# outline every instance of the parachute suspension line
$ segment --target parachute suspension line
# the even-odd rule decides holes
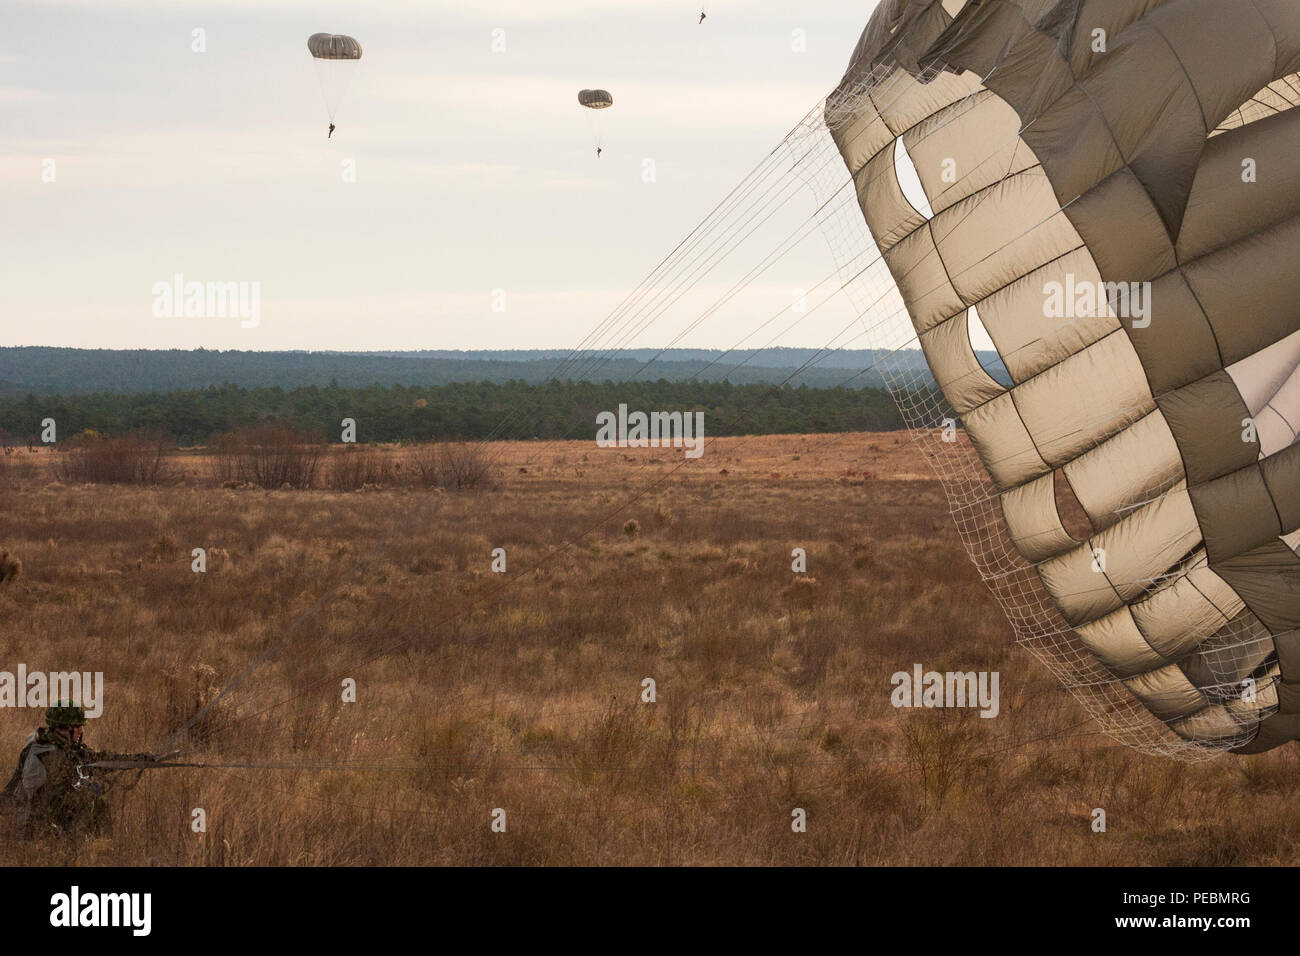
[[[648,328],[648,323],[647,323],[633,329],[631,334],[624,336],[619,342],[615,344],[611,350],[611,352],[621,347],[633,337],[638,334],[642,333],[647,326]],[[678,301],[685,292],[692,288],[697,280],[698,272],[689,277],[692,281],[681,293],[671,298],[663,308],[666,308]],[[806,114],[803,122],[807,122],[809,118],[815,115],[820,115],[824,107],[825,100],[823,99],[813,106],[811,110]],[[838,165],[840,162],[838,155],[829,154],[822,160],[821,165],[823,167],[834,164]],[[800,164],[806,161],[811,152],[810,153],[796,159],[793,165],[786,172],[787,176],[791,172],[798,172]],[[793,136],[798,132],[798,126],[773,150],[773,154],[779,152],[783,146],[788,146],[791,138]],[[781,200],[780,204],[782,206],[790,200],[794,196],[791,194],[787,194],[783,199],[778,195]],[[706,261],[707,268],[704,269],[705,274],[713,268],[716,263],[709,263]],[[808,221],[816,222],[818,213],[816,212],[809,217]],[[743,241],[750,233],[746,233],[736,245]],[[724,258],[731,253],[729,251],[734,251],[734,247],[725,254],[720,258]],[[668,294],[671,295],[677,289],[672,289],[668,290]],[[771,214],[776,214],[774,209],[769,215],[770,216],[764,218],[764,223],[768,217],[769,219]],[[796,232],[802,227],[802,223],[799,227],[796,227]],[[658,313],[654,313],[654,318],[658,317]],[[898,95],[902,96],[902,91],[900,90]],[[622,328],[626,327],[627,323],[625,322]],[[719,220],[717,224],[719,224],[724,220]],[[655,302],[657,300],[652,299],[651,302]],[[705,233],[706,235],[709,230],[706,230]],[[752,221],[753,217],[748,221]],[[653,317],[650,321],[654,321]],[[826,203],[829,203],[829,198]],[[721,259],[716,260],[721,262]],[[862,135],[860,133],[855,135]],[[796,185],[796,192],[798,187]]]
[[[801,128],[798,124],[697,226],[613,312],[547,377],[546,383],[556,380],[567,371],[579,378],[589,377],[612,360],[618,348],[631,339],[625,335],[601,354],[582,356],[586,343],[622,317],[623,321],[614,331],[614,335],[627,328],[629,312],[635,317],[643,314],[648,305],[681,290],[667,305],[673,304],[698,283],[701,271],[694,272],[689,283],[678,282],[682,272],[690,270],[694,261],[685,259],[709,234],[721,228],[736,209],[742,209],[740,215],[744,215],[743,203],[760,189],[774,171],[772,164],[779,159],[782,149]],[[499,422],[481,444],[493,440],[521,417],[521,410],[517,409]],[[657,275],[671,266],[674,259],[680,262],[669,280],[669,288],[652,294]],[[806,123],[823,112],[826,100],[822,98],[810,109],[801,123]],[[640,334],[662,313],[664,306],[633,333]],[[840,163],[839,157],[832,151],[823,162],[823,166]],[[810,151],[785,172],[796,171]],[[706,262],[701,273],[706,275],[721,259],[710,265]],[[652,360],[635,373],[640,374],[656,359]],[[939,133],[940,127],[929,132],[926,137]],[[901,97],[906,90],[900,87],[896,95]],[[816,221],[816,213],[808,219]],[[716,250],[716,242],[709,247]]]
[[[750,277],[746,277],[746,280],[741,282],[741,284],[736,286],[727,294],[725,294],[723,298],[718,300],[714,305],[696,320],[691,324],[681,333],[665,348],[672,347],[672,345],[678,341],[688,333],[695,328],[709,317],[724,304],[736,294],[746,285],[748,285],[748,283],[753,277],[755,273],[751,273]],[[642,330],[646,328],[647,323],[642,323],[642,325],[637,328],[632,329],[632,332],[625,334],[623,341],[615,343],[615,345],[608,353],[608,355],[612,355],[616,349],[629,340],[627,339],[634,337],[638,333],[642,332]],[[637,373],[633,373],[633,378],[641,375],[641,373],[658,359],[660,355],[662,355],[664,350],[660,350],[657,354],[646,363],[642,365],[641,369],[637,369]],[[811,154],[811,151],[806,153],[802,156],[798,158],[792,167],[793,172],[800,172],[801,166],[806,163],[807,159]],[[779,256],[784,255],[784,251],[780,251],[780,245],[774,253],[775,258],[771,258],[770,260],[767,260],[767,265],[761,264],[754,272],[761,272],[768,267],[766,266],[774,263],[775,259],[781,257]],[[827,159],[823,161],[822,165],[833,164],[840,164],[839,156],[835,155],[832,150],[827,157]],[[823,109],[824,100],[818,104],[809,112],[809,116],[813,116],[813,114],[818,114],[822,113]],[[677,299],[680,299],[682,294],[685,294],[685,290],[671,299],[666,305],[659,309],[661,313],[663,308],[665,308],[676,302]],[[820,211],[820,207],[814,214],[814,215],[809,217],[807,221],[814,222],[816,221],[816,217]],[[790,137],[787,137],[787,139],[783,140],[783,144],[788,144]],[[828,198],[827,202],[822,204],[823,207],[826,207],[829,202],[832,200]],[[927,134],[927,136],[937,133],[937,129]],[[802,234],[793,245],[797,245],[797,241],[802,241]],[[711,365],[717,363],[715,358],[714,363],[710,363],[707,367],[711,367]],[[710,229],[706,229],[704,234],[710,233]],[[669,294],[676,290],[674,289],[669,289]],[[776,315],[780,315],[786,310],[782,310]],[[723,219],[718,220],[719,223],[725,220],[725,216]],[[845,181],[845,186],[849,186],[849,183]],[[749,361],[746,358],[745,362],[742,362],[741,365]],[[651,316],[651,321],[654,321],[654,316]],[[797,229],[794,235],[799,234]],[[822,285],[822,282],[819,282],[818,286]],[[754,218],[750,217],[750,222]],[[624,323],[624,329],[626,324],[628,323]],[[741,366],[738,364],[737,368]],[[768,324],[767,322],[762,325]],[[766,222],[766,219],[762,220]],[[750,232],[754,232],[751,229]],[[603,359],[601,363],[603,365]],[[584,376],[586,373],[584,370]],[[754,227],[757,228],[757,226]],[[741,238],[744,239],[744,237]]]
[[[586,367],[578,370],[578,377],[590,377],[592,365],[602,366],[612,358],[616,351],[637,334],[641,334],[670,307],[698,283],[700,279],[728,256],[766,221],[797,195],[798,184],[791,184],[755,208],[734,203],[719,216],[711,216],[696,231],[700,234],[685,246],[685,252],[691,252],[712,233],[721,230],[733,213],[737,217],[748,215],[744,222],[733,224],[731,231],[746,229],[739,239],[731,239],[727,231],[709,242],[703,253],[683,262],[667,279],[667,286],[642,297],[642,303],[630,302],[622,310],[622,321],[612,332],[617,337],[603,355],[587,358]],[[741,199],[757,192],[776,167],[765,169],[758,180],[748,185]],[[629,325],[638,319],[640,323],[629,330]],[[682,271],[691,270],[689,275],[682,279]],[[769,156],[775,157],[779,150],[779,145]],[[810,216],[808,221],[815,227],[815,220]],[[764,217],[756,224],[752,224],[759,216]],[[723,248],[730,241],[731,249]]]
[[[711,225],[692,246],[692,250],[714,232],[719,234],[706,242],[706,247],[692,258],[685,260],[654,290],[622,315],[603,354],[596,359],[602,364],[637,335],[642,334],[685,294],[698,285],[700,281],[733,252],[766,221],[794,198],[794,192],[786,190],[784,195],[780,191],[760,201],[758,205],[741,208],[735,215],[747,217],[724,230],[728,217],[721,218]],[[586,377],[588,369],[581,369],[579,377]]]
[[[1071,723],[1037,736],[1010,741],[1008,745],[950,758],[956,762],[972,762],[1010,753],[1026,753],[1036,757],[1055,752],[1065,748],[1028,750],[1029,745],[1054,740],[1072,740],[1097,735],[1099,731],[1083,729],[1092,719]],[[438,818],[446,815],[434,810],[412,807],[362,804],[288,790],[262,783],[260,789],[294,797],[306,796],[314,804],[398,815]],[[926,766],[899,767],[885,757],[867,763],[864,769],[870,772],[873,779],[903,776],[925,772]],[[565,806],[544,810],[524,810],[525,816],[563,814],[566,818],[601,812],[594,808]],[[508,772],[550,772],[571,770],[570,766],[521,766],[496,768]],[[456,769],[444,765],[431,768],[427,766],[399,768],[387,766],[373,768],[349,767],[350,770],[400,770],[407,772]],[[759,761],[727,761],[702,767],[707,770],[738,766],[763,767],[767,765]],[[834,762],[823,760],[807,760],[789,764],[796,767],[829,766]],[[664,806],[660,800],[631,805],[632,810],[658,809]],[[751,799],[747,793],[722,799],[721,803],[727,805]],[[840,785],[834,781],[805,788],[810,791],[824,790]],[[601,768],[607,772],[623,772],[637,768],[617,767]],[[306,766],[292,769],[329,771],[335,768]],[[220,769],[266,769],[251,765],[247,767],[220,767]]]
[[[561,375],[583,362],[583,350],[586,342],[636,305],[639,297],[643,304],[636,314],[643,312],[646,295],[655,276],[675,259],[683,259],[679,252],[690,252],[712,231],[719,228],[740,202],[757,191],[772,170],[763,168],[779,155],[782,144],[778,144],[741,183],[728,194],[687,238],[682,241],[656,268],[646,280],[595,330],[547,377],[546,383],[557,380]],[[602,367],[615,355],[616,345],[601,356],[585,356],[586,368],[579,369],[578,376],[582,377],[592,374],[592,370]],[[492,441],[520,416],[518,409],[496,425],[491,433],[480,444]],[[805,119],[822,111],[824,100],[812,107]],[[674,277],[680,276],[682,270],[690,268],[690,261],[679,267]],[[670,293],[681,286],[670,287]],[[620,328],[626,328],[626,318]],[[682,296],[678,295],[671,301],[675,301]],[[649,324],[643,323],[642,330]]]
[[[733,287],[734,291],[729,292],[716,302],[704,313],[684,329],[630,376],[629,380],[635,380],[661,356],[694,330],[738,292],[739,288]],[[841,290],[837,289],[819,303],[798,317],[792,325],[783,330],[758,349],[752,350],[749,357],[731,368],[721,377],[725,379],[745,365],[761,350],[789,332],[794,326],[805,320],[833,298]],[[791,308],[786,305],[744,336],[739,343],[727,349],[690,377],[687,381],[693,381],[720,362],[722,358],[734,351],[739,345],[788,312]],[[838,278],[835,272],[817,282],[806,294],[812,294],[828,282]],[[812,229],[799,238],[795,245],[802,243],[812,231],[816,231],[816,223]],[[761,267],[765,272],[776,260]]]
[[[698,241],[698,235],[706,226],[710,228],[720,213],[730,209],[751,186],[756,177],[760,177],[780,162],[779,146],[766,155],[737,186],[715,206],[713,210],[656,265],[641,283],[620,302],[611,313],[589,332],[549,374],[543,384],[557,381],[563,376],[572,377],[576,368],[590,357],[590,353],[620,315],[646,293],[651,286],[666,269],[672,268],[675,262]],[[519,409],[499,423],[481,444],[494,440],[511,423],[519,417]]]
[[[631,320],[641,319],[640,323],[629,328],[624,328],[622,338],[611,347],[614,351],[627,346],[636,336],[640,335],[669,308],[695,287],[702,278],[710,272],[791,201],[795,198],[798,190],[790,190],[770,209],[760,209],[740,227],[748,229],[731,243],[731,248],[711,253],[685,281],[684,288],[680,285],[667,291],[668,299],[657,304],[657,309],[644,318],[638,313]],[[810,220],[796,228],[795,232],[781,241],[775,250],[764,259],[768,267],[781,258],[817,228],[816,220]],[[713,308],[705,312],[703,318],[707,317],[729,298],[737,294],[753,280],[755,273],[751,273]],[[763,218],[751,226],[752,219],[764,213]],[[788,248],[782,249],[791,239],[796,240]],[[807,227],[802,236],[797,235]]]
[[[338,100],[327,90],[323,71],[328,68],[322,66],[322,61],[318,59],[313,59],[313,67],[322,99],[326,106],[326,111],[331,124],[335,119],[339,104]]]

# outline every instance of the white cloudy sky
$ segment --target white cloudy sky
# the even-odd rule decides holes
[[[698,26],[699,0],[222,0],[3,0],[0,32],[0,344],[127,348],[379,349],[572,347],[838,81],[874,0],[706,0],[709,20]],[[155,318],[150,288],[178,273],[191,280],[260,282],[261,325],[244,330],[236,319]],[[363,64],[339,112],[334,140],[325,139],[326,113],[305,39],[315,31],[351,33],[365,45]],[[774,309],[834,270],[825,242],[813,235],[759,284]],[[726,347],[763,317],[766,305],[751,298],[677,344]],[[605,155],[595,159],[588,113],[576,105],[576,90],[592,85],[612,90],[616,105],[604,114]],[[845,312],[829,307],[796,326],[778,345],[823,345],[842,326]],[[635,345],[663,345],[690,320],[684,313],[650,329]],[[788,229],[812,212],[810,193],[792,204]],[[491,291],[506,289],[506,313],[491,312]],[[191,52],[193,29],[206,30],[207,52]],[[342,182],[342,160],[356,160],[357,183]],[[57,181],[41,182],[42,161],[55,159]],[[506,52],[491,52],[493,29],[505,29]],[[807,52],[791,50],[795,29],[806,30]],[[646,157],[656,163],[657,182],[641,182]],[[742,269],[713,280],[719,292],[743,273]]]

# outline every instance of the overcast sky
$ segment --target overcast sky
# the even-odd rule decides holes
[[[94,347],[308,349],[572,347],[838,82],[874,0],[705,0],[709,18],[700,26],[698,0],[311,0],[88,0],[4,0],[0,14],[0,344]],[[257,282],[261,324],[244,329],[236,318],[156,317],[151,288],[179,273],[190,281]],[[364,58],[339,112],[334,139],[305,38],[317,31],[353,34],[364,45]],[[774,310],[834,270],[826,244],[814,235],[758,285]],[[680,346],[727,346],[761,319],[765,304],[751,299],[689,335]],[[843,312],[830,307],[798,324],[779,344],[822,346],[843,324]],[[605,153],[595,158],[590,117],[575,101],[581,87],[608,88],[616,105],[603,113]],[[662,346],[687,323],[682,313],[629,345]],[[792,203],[789,229],[814,209],[811,193]],[[505,289],[506,312],[492,312],[492,290]],[[342,161],[354,160],[357,182],[343,182]],[[206,52],[191,51],[195,28],[205,31]],[[654,160],[657,182],[641,181],[645,159]],[[791,48],[795,29],[806,31],[806,53]],[[711,291],[721,291],[744,270],[719,277]],[[492,52],[495,29],[504,30],[505,52]],[[42,181],[52,158],[55,181]]]

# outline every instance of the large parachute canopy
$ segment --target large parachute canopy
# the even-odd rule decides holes
[[[362,48],[359,42],[351,36],[325,33],[315,33],[308,38],[307,45],[312,57],[329,117],[333,121],[347,89],[359,67],[359,62],[362,56]]]
[[[900,361],[886,377],[916,437],[942,479],[962,538],[1025,645],[1047,664],[1114,738],[1147,751],[1195,759],[1227,751],[1254,753],[1300,738],[1300,122],[1300,2],[1290,0],[881,0],[823,117],[847,169],[880,266],[851,276],[880,279],[858,307],[880,346],[923,350],[934,380],[923,380]],[[992,373],[981,366],[971,336],[996,348],[1003,367]]]

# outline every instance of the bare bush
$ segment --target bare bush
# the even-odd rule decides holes
[[[251,484],[265,489],[277,489],[286,486],[296,489],[308,489],[314,486],[324,450],[321,444],[304,436],[288,425],[265,424],[240,429],[222,436],[213,444],[213,475],[222,486],[231,483]]]
[[[56,466],[58,477],[67,482],[154,485],[171,478],[171,473],[164,463],[171,444],[165,437],[156,434],[118,437],[103,437],[93,433],[87,433],[72,440]]]
[[[481,444],[459,442],[437,444],[431,443],[418,446],[408,460],[415,481],[423,487],[465,490],[492,486],[492,469],[490,457]]]
[[[458,442],[435,445],[439,482],[442,487],[460,489],[474,489],[491,485],[491,462],[482,444]]]
[[[336,491],[355,491],[370,486],[380,487],[392,483],[394,472],[393,464],[384,453],[376,449],[347,445],[329,457],[328,485]]]

